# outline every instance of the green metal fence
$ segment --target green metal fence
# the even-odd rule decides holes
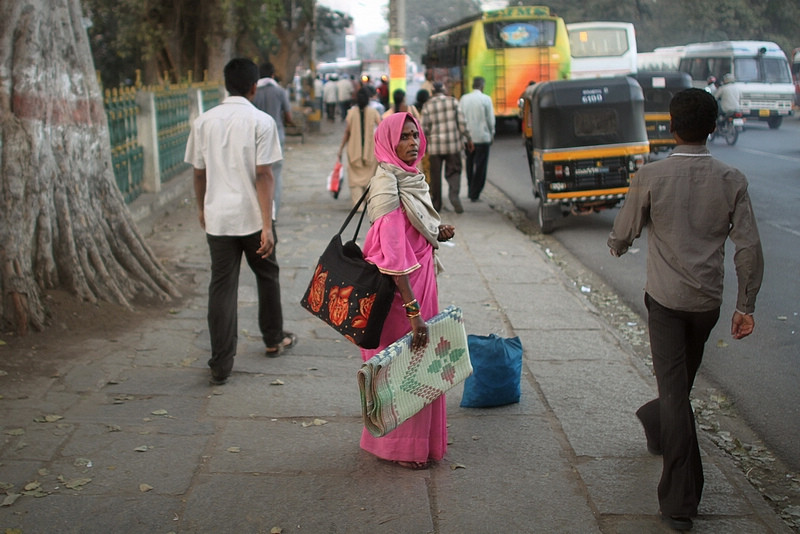
[[[106,90],[104,101],[110,136],[113,166],[116,182],[127,203],[131,202],[141,194],[143,178],[143,147],[138,143],[137,120],[139,110],[135,100],[136,92],[133,88]]]
[[[176,175],[190,167],[184,161],[185,149],[190,131],[190,125],[189,120],[191,103],[186,86],[165,88],[155,92],[155,100],[159,161],[159,169],[162,183],[167,181]]]

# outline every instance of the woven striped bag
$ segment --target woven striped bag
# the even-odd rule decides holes
[[[450,389],[465,380],[472,372],[462,310],[454,306],[450,306],[427,322],[429,331],[429,342],[424,350],[414,353],[411,349],[411,333],[396,341],[364,363],[356,375],[360,392],[364,425],[373,436],[379,437],[385,435]]]

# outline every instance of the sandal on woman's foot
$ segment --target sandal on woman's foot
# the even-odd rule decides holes
[[[393,461],[397,465],[409,469],[415,470],[419,470],[428,469],[432,463],[428,462],[420,462],[398,461]]]
[[[279,344],[272,346],[267,346],[265,351],[267,357],[275,357],[279,356],[285,350],[292,348],[297,342],[297,337],[295,334],[288,332],[284,332],[283,337]]]

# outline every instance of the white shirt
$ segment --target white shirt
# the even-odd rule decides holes
[[[465,115],[468,130],[473,143],[491,143],[495,134],[495,118],[491,98],[478,89],[474,89],[470,93],[463,95],[459,102],[459,107]]]
[[[239,96],[229,96],[219,105],[202,114],[194,121],[186,146],[185,161],[197,169],[206,169],[207,187],[204,202],[206,233],[219,236],[244,236],[259,232],[263,226],[255,185],[256,166],[271,164],[283,158],[274,119],[258,109],[246,98]]]
[[[740,101],[742,92],[739,86],[734,83],[726,83],[719,87],[716,92],[715,97],[719,100],[722,113],[728,113],[736,111],[740,109]]]

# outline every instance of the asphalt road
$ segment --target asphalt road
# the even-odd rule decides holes
[[[752,201],[757,215],[765,256],[765,279],[757,302],[755,334],[744,340],[736,341],[729,336],[730,320],[735,303],[736,285],[731,246],[726,251],[726,269],[725,290],[721,318],[710,338],[701,372],[703,377],[723,390],[745,422],[764,440],[770,450],[794,470],[800,470],[800,404],[797,399],[800,380],[800,214],[800,119],[793,117],[786,120],[779,130],[769,130],[765,123],[750,123],[732,148],[719,139],[708,146],[715,156],[741,169],[748,176]],[[598,214],[566,217],[558,222],[552,236],[587,268],[596,273],[617,292],[621,299],[642,316],[646,315],[642,299],[645,276],[646,235],[636,242],[630,253],[619,259],[610,256],[605,244],[617,209]],[[506,193],[531,220],[535,221],[538,201],[534,199],[523,146],[519,134],[512,132],[500,133],[492,148],[489,167],[490,181]]]

